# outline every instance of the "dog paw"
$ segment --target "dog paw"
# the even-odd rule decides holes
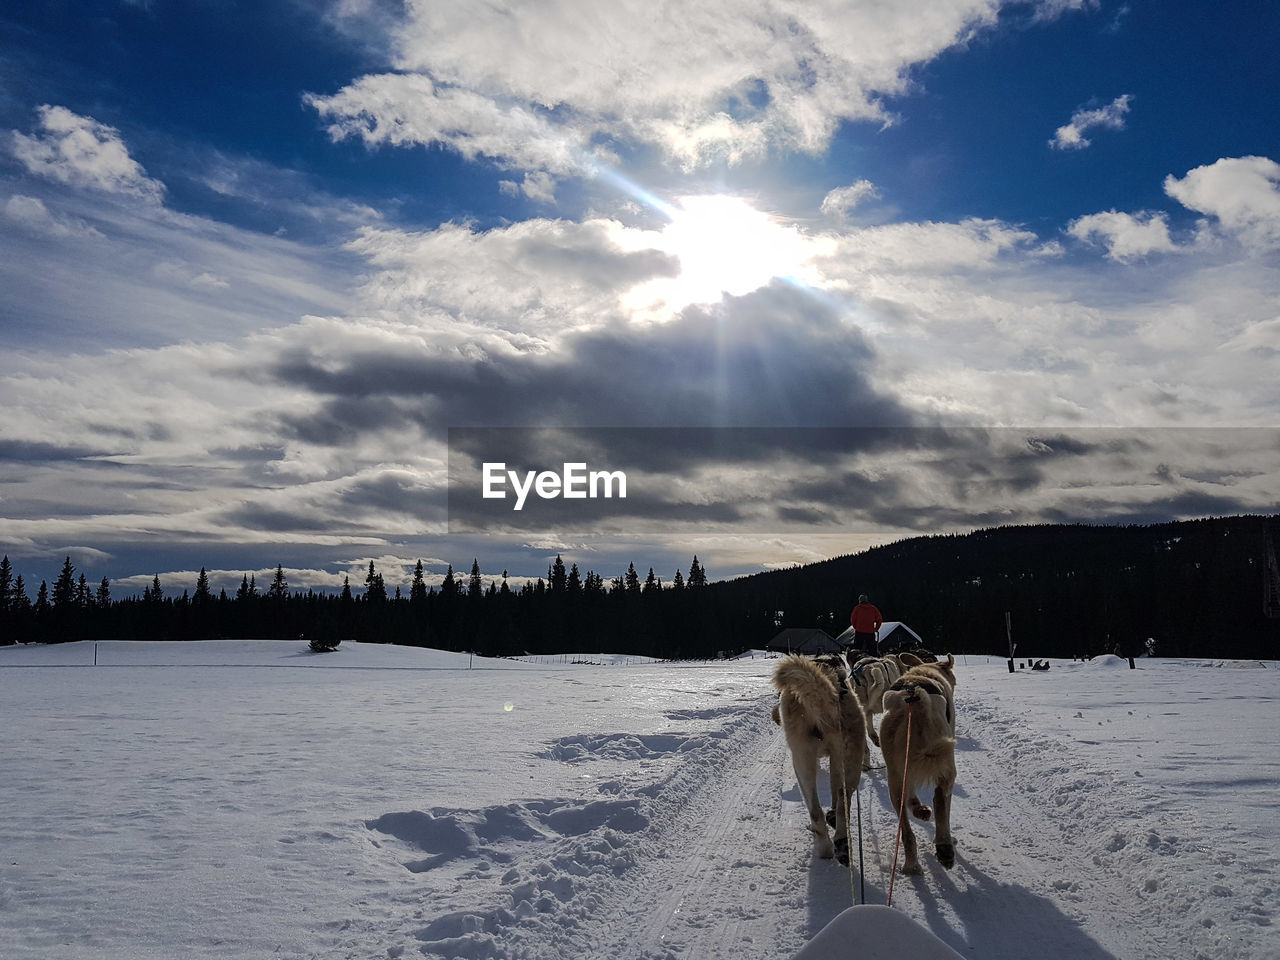
[[[836,858],[841,865],[848,866],[849,862],[849,843],[848,838],[844,837],[835,840],[835,846]]]
[[[921,804],[912,808],[912,812],[914,816],[923,821],[927,821],[931,819],[932,815],[932,811],[930,807]]]
[[[920,875],[924,872],[918,862],[904,863],[901,869],[901,873],[904,875],[911,876]]]
[[[836,813],[834,809],[826,811],[826,821],[829,827],[834,829],[836,825]]]
[[[937,858],[943,867],[950,870],[955,864],[955,848],[953,842],[947,842],[937,843],[935,847]]]

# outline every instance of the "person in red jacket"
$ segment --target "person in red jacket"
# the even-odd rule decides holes
[[[859,595],[859,601],[851,613],[850,622],[854,630],[853,648],[872,656],[878,655],[878,630],[884,621],[877,607],[870,602],[866,594]]]

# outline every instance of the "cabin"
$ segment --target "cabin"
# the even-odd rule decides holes
[[[815,655],[826,653],[841,653],[842,646],[825,631],[817,628],[789,628],[781,631],[770,641],[767,647],[769,651]]]
[[[920,648],[925,646],[923,639],[913,630],[901,621],[884,621],[878,633],[880,653],[887,653]],[[843,651],[853,644],[854,630],[850,626],[834,640]]]

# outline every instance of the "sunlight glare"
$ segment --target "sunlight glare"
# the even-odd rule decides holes
[[[815,252],[813,241],[796,229],[756,209],[741,198],[721,195],[683,197],[671,209],[671,221],[659,232],[648,236],[650,245],[679,259],[680,275],[646,283],[642,298],[662,302],[673,312],[693,303],[717,303],[723,295],[741,296],[767,285],[774,277],[800,281]]]

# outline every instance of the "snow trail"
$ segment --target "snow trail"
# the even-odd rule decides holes
[[[213,643],[102,644],[104,666],[94,668],[84,644],[0,651],[0,720],[10,732],[0,784],[0,955],[15,960],[120,960],[268,955],[295,960],[716,960],[734,957],[787,960],[851,903],[864,880],[868,903],[885,903],[895,826],[881,769],[864,774],[861,790],[866,876],[816,858],[782,733],[770,720],[769,661],[613,666],[494,664],[475,670],[458,654],[360,645],[329,655],[301,654],[296,643]],[[898,879],[894,905],[962,954],[985,960],[1276,960],[1280,955],[1274,870],[1280,847],[1273,825],[1280,768],[1273,741],[1280,671],[1254,664],[1144,660],[1138,670],[1056,662],[1049,674],[1007,674],[1003,660],[970,659],[957,668],[958,779],[954,796],[955,869],[944,871],[932,855],[933,824],[919,824],[924,876]]]

